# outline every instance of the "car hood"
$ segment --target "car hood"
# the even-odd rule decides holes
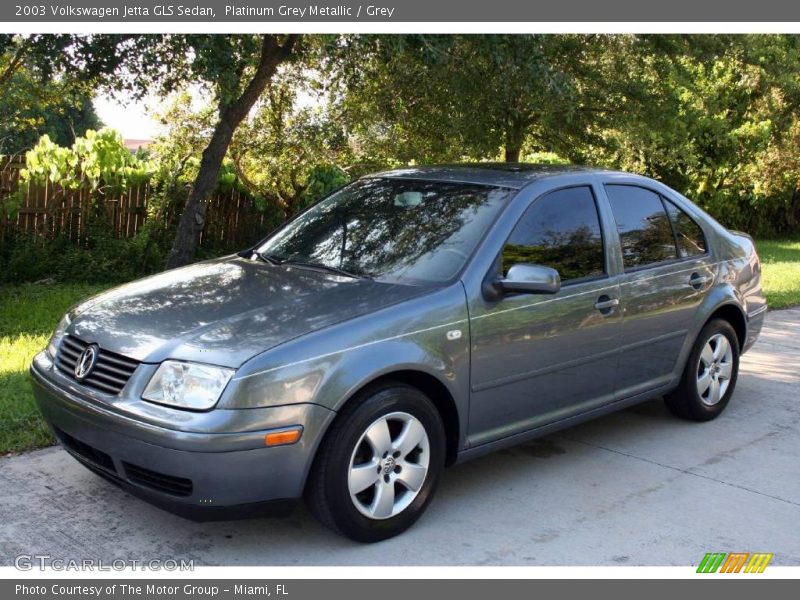
[[[427,288],[344,277],[302,267],[269,264],[234,256],[201,263],[170,271],[122,286],[94,298],[74,309],[68,333],[106,349],[144,362],[159,362],[167,358],[191,360],[236,368],[251,357],[292,339],[345,320],[371,312],[425,292]]]

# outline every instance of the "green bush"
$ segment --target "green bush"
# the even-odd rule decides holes
[[[0,244],[0,259],[6,266],[0,273],[0,282],[5,283],[35,281],[46,279],[63,282],[90,283],[127,281],[157,270],[153,260],[146,260],[141,253],[141,244],[135,238],[130,240],[105,240],[91,248],[74,244],[67,238],[61,237],[48,241],[42,242],[23,235],[18,235]]]
[[[160,270],[164,262],[165,250],[157,244],[148,244],[148,233],[145,229],[131,239],[117,239],[107,233],[100,223],[90,223],[85,240],[80,244],[64,235],[47,240],[43,240],[22,232],[10,231],[0,245],[0,264],[6,265],[0,271],[0,283],[12,283],[50,279],[61,282],[90,283],[111,283],[127,281]]]

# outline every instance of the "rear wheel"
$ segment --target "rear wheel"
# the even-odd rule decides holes
[[[307,497],[310,509],[323,524],[357,541],[374,542],[397,535],[412,525],[421,515],[433,496],[445,458],[445,433],[439,414],[431,401],[418,389],[399,383],[391,383],[366,391],[345,406],[320,446],[310,478]]]
[[[724,319],[714,319],[705,326],[698,337],[690,355],[678,388],[665,397],[666,404],[673,413],[682,418],[699,421],[706,421],[717,417],[726,407],[735,388],[738,374],[739,360],[739,346],[737,336],[732,326]]]

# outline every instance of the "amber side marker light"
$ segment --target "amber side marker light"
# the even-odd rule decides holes
[[[264,438],[265,447],[293,444],[297,442],[300,438],[302,434],[302,428],[297,428],[295,429],[285,430],[266,434]]]

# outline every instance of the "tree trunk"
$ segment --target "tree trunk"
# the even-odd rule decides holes
[[[3,71],[0,75],[0,88],[3,88],[10,80],[22,64],[31,44],[30,36],[19,45]]]
[[[260,58],[255,74],[239,97],[231,102],[221,106],[219,119],[209,143],[203,152],[198,174],[181,215],[173,245],[167,260],[167,268],[175,268],[192,262],[200,241],[200,236],[204,228],[208,197],[216,188],[220,168],[236,128],[247,115],[269,82],[280,64],[289,58],[299,35],[293,34],[288,36],[283,45],[278,44],[277,36],[270,35],[264,36]]]
[[[793,231],[800,222],[800,181],[796,186],[791,197],[790,208],[787,219],[788,231]]]
[[[513,116],[508,118],[506,126],[504,150],[504,160],[508,163],[514,163],[519,162],[522,148],[526,135],[526,127],[523,118],[519,116]]]
[[[514,144],[511,145],[507,144],[504,150],[504,156],[505,162],[510,163],[515,163],[519,162],[521,150],[521,146]]]

